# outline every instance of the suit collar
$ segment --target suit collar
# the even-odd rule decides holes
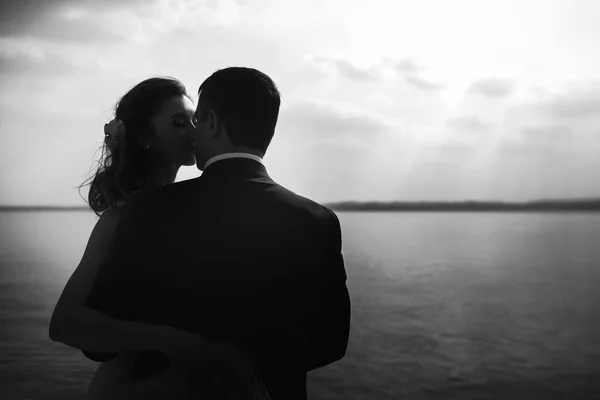
[[[261,163],[264,163],[262,158],[260,156],[253,154],[242,152],[229,152],[231,153],[226,153],[215,156],[209,159],[205,164],[203,170],[205,170],[209,166],[214,163],[222,160],[234,158],[249,158]]]

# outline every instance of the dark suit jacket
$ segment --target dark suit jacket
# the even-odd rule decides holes
[[[350,303],[341,248],[341,232],[338,218],[331,210],[284,188],[273,181],[262,164],[250,159],[239,158],[218,161],[208,167],[201,177],[138,195],[124,207],[112,250],[101,267],[88,305],[114,317],[128,320],[167,324],[198,334],[211,341],[232,341],[244,347],[252,357],[273,400],[306,400],[306,372],[341,359],[345,354],[349,337]],[[142,374],[166,362],[160,352],[145,352],[138,357],[137,373]],[[99,355],[87,353],[88,358],[98,359]]]

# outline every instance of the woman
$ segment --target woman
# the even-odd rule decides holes
[[[119,221],[119,210],[136,191],[152,189],[173,183],[181,165],[195,165],[194,146],[189,133],[194,127],[194,105],[182,84],[174,78],[151,78],[140,83],[123,96],[116,106],[115,119],[105,125],[105,140],[99,168],[91,180],[88,201],[91,208],[100,217],[93,230],[81,261],[66,285],[54,311],[49,329],[51,339],[82,350],[98,361],[104,361],[98,369],[88,389],[87,399],[170,399],[217,395],[221,398],[235,398],[226,392],[228,387],[246,388],[246,399],[268,398],[248,361],[232,345],[208,343],[199,336],[169,326],[119,320],[85,306],[100,265],[109,248],[116,227]],[[136,382],[130,379],[137,353],[144,351],[161,351],[172,361],[169,367],[148,381]],[[105,353],[110,355],[103,359],[92,356]],[[197,363],[204,359],[207,365]]]

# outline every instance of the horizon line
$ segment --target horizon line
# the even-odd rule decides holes
[[[391,204],[395,203],[408,204],[463,204],[468,203],[521,204],[542,203],[555,202],[559,203],[570,202],[600,202],[600,196],[596,197],[559,198],[544,198],[518,201],[506,200],[473,200],[469,199],[461,200],[389,200],[385,201],[381,200],[343,200],[323,202],[322,205],[361,204]],[[56,205],[46,204],[36,205],[0,204],[0,209],[90,209],[89,205]]]

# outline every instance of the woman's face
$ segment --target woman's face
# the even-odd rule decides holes
[[[188,135],[192,127],[193,129],[192,120],[195,109],[191,100],[185,96],[170,98],[162,108],[151,120],[152,125],[154,129],[154,134],[149,140],[148,144],[153,152],[160,156],[164,161],[175,164],[188,166],[195,165],[195,151],[193,139]]]

